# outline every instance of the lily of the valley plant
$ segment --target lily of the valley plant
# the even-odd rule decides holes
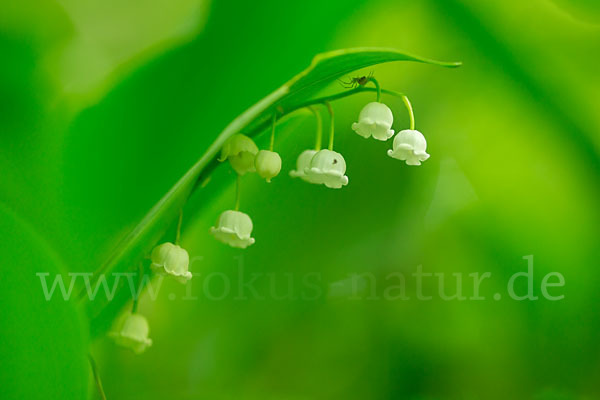
[[[358,116],[358,121],[352,124],[351,129],[364,139],[387,141],[393,137],[391,148],[386,152],[390,157],[400,160],[411,166],[417,166],[429,158],[426,139],[416,128],[412,105],[404,94],[382,89],[376,79],[369,77],[352,78],[353,88],[344,92],[314,100],[285,113],[277,109],[270,117],[270,139],[268,149],[260,149],[250,137],[240,133],[232,135],[223,145],[218,160],[229,164],[236,174],[236,195],[234,208],[222,212],[215,226],[209,232],[219,241],[232,247],[244,249],[254,244],[256,240],[252,237],[253,223],[249,215],[240,210],[240,197],[241,177],[249,173],[256,173],[269,183],[281,173],[282,158],[274,149],[277,124],[281,117],[300,108],[307,108],[314,114],[316,123],[314,148],[303,150],[297,157],[296,169],[289,171],[289,175],[311,184],[321,185],[333,189],[340,189],[349,184],[349,178],[346,174],[346,162],[342,154],[334,149],[335,129],[334,112],[331,102],[344,97],[367,91],[376,93],[376,100],[365,104]],[[179,243],[182,218],[181,212],[174,242],[166,242],[156,246],[150,255],[152,271],[159,275],[170,277],[183,284],[193,277],[189,269],[189,254]],[[149,329],[146,318],[137,313],[137,297],[132,310],[123,317],[110,334],[118,344],[129,348],[139,354],[153,343],[148,337]],[[394,116],[391,109],[381,101],[382,94],[400,97],[408,111],[410,127],[395,134],[393,128]],[[323,130],[322,109],[328,114],[328,148],[322,148],[322,134]],[[367,87],[370,82],[375,87]]]

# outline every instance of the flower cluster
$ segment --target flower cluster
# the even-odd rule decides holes
[[[365,138],[373,137],[375,139],[382,141],[386,141],[394,135],[394,131],[391,129],[393,121],[393,115],[391,109],[383,103],[377,102],[372,102],[364,106],[359,115],[359,121],[352,125],[352,129],[359,135]],[[405,161],[407,165],[417,166],[430,157],[426,152],[427,141],[420,132],[414,129],[414,120],[412,117],[412,110],[405,96],[404,98],[411,113],[411,129],[403,130],[398,133],[393,141],[392,148],[387,153],[390,157]]]
[[[233,135],[227,140],[222,149],[219,161],[228,161],[238,176],[235,210],[226,210],[220,216],[216,225],[210,231],[216,239],[233,247],[246,248],[256,241],[251,237],[253,225],[249,216],[239,211],[240,177],[250,172],[255,172],[269,183],[280,173],[282,165],[281,157],[273,150],[277,115],[282,111],[274,111],[272,116],[271,137],[269,150],[259,150],[251,138],[242,134]],[[415,166],[428,159],[429,155],[426,151],[427,144],[423,135],[414,128],[414,118],[411,104],[405,95],[387,90],[385,93],[401,97],[409,112],[410,120],[410,129],[402,130],[396,134],[392,128],[394,117],[391,109],[380,101],[382,90],[373,76],[352,79],[357,85],[364,86],[370,82],[374,82],[377,92],[377,101],[367,103],[359,113],[358,121],[352,124],[352,130],[364,138],[373,138],[379,141],[386,141],[393,137],[392,148],[387,153],[390,157],[404,161],[408,165]],[[343,155],[333,150],[334,138],[334,115],[330,103],[324,100],[319,103],[326,107],[330,118],[329,147],[321,150],[322,122],[320,113],[313,107],[308,107],[315,115],[317,124],[315,148],[305,150],[297,157],[295,169],[289,172],[290,177],[299,178],[311,184],[323,185],[329,188],[338,189],[348,185],[349,180],[346,174],[346,163]]]
[[[175,280],[184,284],[192,278],[192,274],[189,270],[189,255],[187,251],[178,244],[181,230],[182,212],[180,214],[175,243],[167,242],[160,244],[153,249],[150,255],[150,268],[156,275],[171,277]],[[134,298],[132,311],[124,316],[117,324],[115,329],[109,334],[115,341],[119,345],[131,349],[137,354],[142,353],[146,348],[151,346],[152,340],[148,338],[149,332],[149,326],[145,317],[137,312],[138,299],[142,288],[144,273],[143,268],[140,268],[140,282],[137,290],[137,294]]]
[[[240,211],[240,196],[241,176],[254,172],[269,183],[281,172],[282,160],[279,154],[274,151],[275,131],[278,114],[286,115],[281,109],[273,108],[271,131],[269,148],[260,150],[251,138],[240,133],[232,135],[224,144],[218,160],[222,162],[228,161],[237,175],[235,208],[221,212],[215,227],[210,228],[210,233],[218,240],[235,248],[245,249],[256,242],[252,236],[253,224],[250,216]],[[353,78],[351,82],[364,87],[370,81],[376,86],[377,100],[366,104],[359,113],[358,121],[352,124],[351,129],[365,139],[372,138],[379,141],[386,141],[393,137],[392,147],[387,153],[390,157],[404,161],[407,165],[416,166],[429,158],[426,139],[420,132],[414,129],[414,117],[411,104],[405,95],[387,90],[382,92],[401,97],[410,115],[410,128],[401,131],[396,134],[392,128],[394,117],[391,109],[380,101],[382,91],[378,82],[370,75],[369,77]],[[322,118],[317,109],[309,105],[306,106],[314,113],[316,121],[316,139],[314,148],[302,151],[296,161],[296,169],[289,172],[290,177],[298,178],[312,184],[323,185],[328,188],[339,189],[349,184],[349,179],[346,175],[346,161],[341,153],[334,151],[334,114],[330,103],[325,98],[311,103],[324,105],[329,115],[329,140],[327,149],[321,149],[322,133]],[[189,254],[179,244],[181,225],[181,213],[175,243],[166,242],[155,247],[150,256],[152,270],[157,274],[171,277],[180,282],[185,283],[192,278],[189,268]],[[118,344],[132,349],[137,353],[144,351],[152,342],[148,337],[149,330],[146,318],[136,313],[137,301],[135,299],[132,313],[126,315],[111,335]]]

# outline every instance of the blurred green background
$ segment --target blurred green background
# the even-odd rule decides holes
[[[149,318],[154,345],[139,357],[103,338],[90,343],[109,399],[591,399],[600,397],[600,296],[598,292],[600,97],[600,8],[595,1],[355,0],[304,1],[168,0],[43,0],[31,2],[4,2],[0,7],[0,184],[3,271],[0,283],[0,398],[96,398],[87,361],[87,323],[71,302],[43,302],[36,271],[95,271],[115,246],[207,148],[229,121],[307,66],[315,53],[338,48],[365,46],[391,47],[433,58],[465,63],[459,70],[412,63],[391,63],[370,68],[384,87],[407,93],[415,109],[417,127],[426,137],[431,158],[419,168],[408,167],[384,154],[391,144],[362,139],[349,129],[371,93],[336,102],[336,149],[345,155],[350,186],[336,191],[289,179],[297,155],[313,143],[314,120],[307,116],[280,136],[276,146],[283,158],[284,170],[269,186],[254,175],[243,179],[242,210],[253,216],[256,244],[243,252],[217,243],[207,232],[221,211],[233,206],[234,176],[228,165],[218,168],[209,184],[194,195],[186,209],[182,244],[190,251],[195,277],[188,288],[165,280],[156,301],[144,296],[139,311]],[[371,273],[382,293],[389,273],[412,274],[420,264],[425,272],[458,273],[491,272],[492,277],[481,286],[485,301],[396,300],[347,297],[349,274]],[[526,255],[533,255],[536,295],[543,275],[558,270],[565,278],[562,301],[492,300],[492,293],[504,293],[510,275],[526,269]],[[255,286],[259,295],[240,300],[233,289],[253,274],[259,274]],[[317,299],[301,299],[304,276],[319,273]],[[395,112],[395,131],[408,127],[407,115],[399,100],[385,98]],[[278,299],[272,288],[285,293],[290,275],[297,298]],[[231,294],[219,300],[211,298],[223,292],[223,276],[232,286]],[[423,291],[435,295],[438,286],[430,279]],[[415,281],[407,280],[407,295],[415,297]]]

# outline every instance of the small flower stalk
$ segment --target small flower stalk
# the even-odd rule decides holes
[[[430,156],[426,151],[427,143],[425,138],[419,131],[412,129],[400,131],[393,140],[393,148],[388,151],[388,155],[393,158],[405,161],[407,165],[413,166],[417,166],[421,165],[421,162],[426,161]]]
[[[165,276],[171,276],[181,283],[185,283],[191,279],[192,275],[189,271],[189,256],[187,251],[178,245],[168,242],[166,242],[154,248],[151,254],[151,269],[157,274]]]
[[[255,239],[251,237],[253,226],[251,218],[245,213],[235,210],[227,210],[222,213],[219,218],[216,227],[211,227],[210,232],[216,239],[232,247],[244,249],[255,243]]]
[[[343,156],[340,153],[333,151],[334,137],[334,115],[332,107],[329,103],[325,103],[330,116],[330,132],[328,149],[316,150],[314,152],[306,151],[302,153],[298,159],[297,164],[298,170],[304,168],[303,175],[296,171],[294,175],[299,176],[309,183],[322,184],[329,188],[338,189],[348,184],[348,178],[345,174],[346,170],[346,163]],[[316,142],[320,145],[320,136]]]
[[[118,345],[132,350],[137,354],[143,353],[146,349],[152,345],[152,341],[149,337],[149,325],[146,319],[143,315],[136,313],[129,313],[121,319],[117,325],[117,329],[109,334]]]

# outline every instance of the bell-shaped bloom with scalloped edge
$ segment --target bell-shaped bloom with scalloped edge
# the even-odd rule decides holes
[[[138,313],[133,314],[129,313],[118,322],[117,329],[109,334],[118,345],[128,348],[139,354],[143,352],[148,347],[152,345],[152,341],[149,337],[149,326],[145,317]]]
[[[309,167],[305,168],[305,173],[312,183],[324,184],[326,187],[338,189],[348,184],[348,178],[345,174],[346,168],[345,160],[341,154],[330,150],[324,149],[317,152],[312,158]]]
[[[306,174],[305,170],[310,167],[310,163],[313,157],[317,152],[316,150],[305,150],[298,156],[296,166],[296,170],[291,170],[288,174],[292,177],[298,177],[310,183],[319,183],[314,181]]]
[[[178,245],[172,243],[166,242],[154,248],[151,254],[151,267],[153,271],[159,274],[172,276],[181,283],[185,283],[192,278],[192,274],[189,271],[189,256],[187,251]]]
[[[258,148],[252,139],[242,134],[235,134],[227,140],[223,146],[219,160],[221,162],[228,160],[233,168],[239,175],[243,175],[248,172],[255,172],[255,157],[258,152]]]
[[[393,141],[393,148],[388,151],[388,155],[393,158],[406,161],[406,165],[412,165],[416,166],[421,165],[421,162],[425,161],[431,156],[426,151],[427,143],[425,138],[418,130],[401,130],[396,136]]]
[[[281,158],[278,153],[272,151],[264,150],[260,150],[256,156],[255,161],[255,167],[258,175],[267,180],[267,182],[271,182],[271,179],[277,176],[281,170],[282,162]]]
[[[371,102],[364,106],[359,115],[359,122],[353,123],[352,128],[356,133],[365,138],[373,137],[373,138],[384,142],[394,135],[394,131],[391,128],[393,121],[393,114],[389,107],[382,103],[378,102]]]
[[[217,240],[236,248],[245,248],[255,243],[255,239],[251,237],[253,226],[252,221],[248,215],[239,211],[232,210],[228,210],[223,212],[220,216],[216,227],[211,227],[210,231]]]

